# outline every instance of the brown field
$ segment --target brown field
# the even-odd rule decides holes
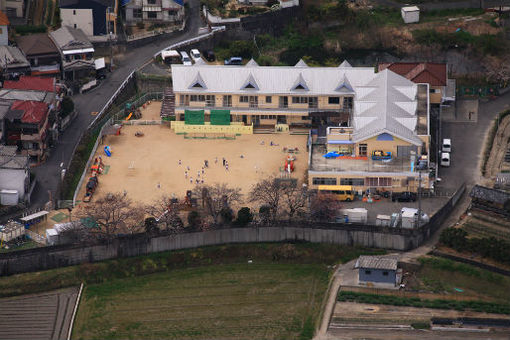
[[[244,195],[248,193],[252,185],[261,179],[273,174],[278,175],[287,154],[282,151],[283,147],[299,148],[300,152],[296,156],[294,178],[303,181],[307,167],[306,136],[283,134],[261,134],[237,136],[235,140],[226,140],[186,139],[181,135],[176,135],[167,125],[135,125],[122,127],[121,136],[105,136],[95,156],[102,156],[108,172],[99,176],[99,185],[94,195],[96,197],[109,192],[121,192],[126,191],[128,196],[138,203],[150,203],[163,194],[174,194],[178,198],[182,198],[186,191],[196,186],[197,171],[201,171],[205,160],[209,160],[209,166],[204,175],[200,174],[200,179],[204,179],[204,184],[219,183],[227,183],[232,187],[240,187]],[[157,119],[161,103],[153,103],[142,112],[144,120]],[[113,157],[106,157],[103,150],[105,145],[110,145]],[[78,201],[84,197],[85,180],[79,192]],[[228,172],[222,165],[223,156],[228,162]],[[144,137],[134,137],[137,131],[144,132]],[[190,166],[188,179],[185,178],[185,169]],[[271,141],[279,146],[270,146]],[[190,184],[190,177],[194,179]],[[218,163],[214,162],[217,157]]]

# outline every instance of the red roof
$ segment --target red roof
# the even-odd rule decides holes
[[[48,113],[48,106],[45,102],[29,101],[20,101],[18,100],[13,103],[10,110],[18,110],[23,111],[23,115],[21,121],[24,123],[28,123],[39,124],[45,120]]]
[[[54,84],[55,82],[55,78],[48,78],[29,76],[21,76],[19,80],[17,81],[10,80],[6,80],[3,87],[8,89],[31,90],[41,91],[54,92],[55,88]]]
[[[447,69],[446,64],[442,63],[382,63],[378,65],[378,70],[381,71],[385,69],[389,69],[394,72],[416,83],[427,83],[433,86],[447,86]]]
[[[7,16],[3,11],[0,11],[0,26],[5,26],[3,25],[8,26],[10,24]]]

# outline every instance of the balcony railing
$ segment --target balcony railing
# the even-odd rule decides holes
[[[275,106],[274,104],[256,103],[241,103],[241,105],[225,105],[226,103],[221,103],[221,105],[216,106],[208,102],[190,102],[186,101],[182,104],[176,104],[176,109],[207,109],[211,108],[220,109],[225,109],[233,111],[250,111],[279,112],[283,111],[290,112],[309,113],[316,112],[327,112],[334,116],[337,112],[338,116],[343,113],[349,113],[349,110],[339,109],[323,109],[316,107],[293,107],[292,104]]]

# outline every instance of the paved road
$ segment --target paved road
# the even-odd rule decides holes
[[[49,190],[54,196],[60,179],[61,163],[66,167],[70,161],[73,150],[83,132],[94,118],[90,113],[101,109],[132,70],[141,66],[157,52],[165,47],[180,41],[188,39],[198,35],[198,30],[201,25],[199,0],[189,0],[189,6],[190,14],[184,32],[178,37],[171,39],[163,39],[155,43],[128,51],[123,57],[115,60],[116,70],[97,88],[84,94],[75,95],[73,99],[79,114],[72,124],[60,137],[46,162],[33,170],[37,177],[38,182],[32,197],[32,206],[41,206],[49,200]]]
[[[420,9],[433,10],[453,9],[474,8],[479,8],[482,6],[485,8],[489,8],[501,6],[501,5],[506,6],[510,5],[510,0],[482,0],[484,1],[476,0],[458,0],[442,1],[438,0],[436,1],[429,1],[422,3],[418,3],[417,5]],[[381,6],[389,7],[400,8],[406,5],[405,1],[400,2],[395,0],[373,0],[373,2]]]

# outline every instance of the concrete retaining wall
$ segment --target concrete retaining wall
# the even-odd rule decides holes
[[[132,235],[113,240],[109,243],[86,246],[76,245],[69,245],[38,248],[4,254],[0,254],[0,276],[10,275],[20,273],[44,270],[83,263],[99,261],[121,257],[144,255],[149,253],[224,244],[262,242],[299,241],[305,241],[317,243],[329,243],[341,245],[359,245],[371,247],[401,250],[408,250],[422,243],[424,239],[422,231],[385,230],[381,228],[377,231],[364,228],[357,230],[357,226],[345,225],[332,225],[330,229],[326,226],[315,228],[285,226],[281,227],[262,227],[234,228],[168,235],[155,237],[149,237],[145,234]]]

